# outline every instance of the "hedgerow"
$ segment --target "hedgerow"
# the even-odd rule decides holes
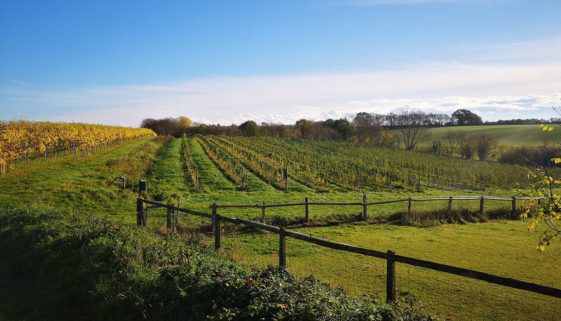
[[[160,236],[143,229],[90,218],[49,213],[38,214],[36,210],[6,210],[0,217],[0,254],[5,258],[0,265],[0,269],[7,275],[17,275],[14,284],[22,285],[17,278],[30,283],[28,291],[14,298],[14,302],[23,302],[27,309],[14,309],[12,318],[31,320],[60,320],[67,319],[90,320],[381,320],[434,320],[420,314],[414,305],[401,303],[390,305],[366,298],[354,298],[347,296],[340,290],[331,288],[312,277],[297,279],[283,269],[272,267],[262,270],[238,264],[200,244],[194,244],[179,236]],[[49,289],[47,297],[28,293]]]

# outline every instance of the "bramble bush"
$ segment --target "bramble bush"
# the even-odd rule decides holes
[[[15,305],[22,303],[26,308],[14,308],[13,319],[42,320],[77,319],[82,320],[380,320],[421,321],[434,319],[422,315],[414,304],[406,302],[390,305],[366,298],[354,298],[347,296],[340,290],[331,288],[312,277],[297,279],[283,269],[272,267],[262,270],[238,264],[202,245],[188,243],[179,236],[160,236],[147,230],[89,218],[48,213],[41,214],[32,209],[24,210],[6,210],[0,217],[0,253],[5,259],[0,264],[1,271],[16,278],[12,281],[20,288],[23,282],[29,282],[28,291],[16,291],[12,296]],[[48,296],[32,292],[48,289]]]

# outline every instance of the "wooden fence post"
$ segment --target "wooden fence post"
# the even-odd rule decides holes
[[[412,199],[409,195],[408,202],[408,208],[407,213],[409,218],[410,218],[412,209]]]
[[[168,232],[173,228],[172,208],[173,205],[171,201],[168,201],[167,214],[167,219],[166,224]]]
[[[447,212],[448,217],[450,217],[452,212],[452,204],[453,198],[451,195],[449,198]]]
[[[261,219],[261,223],[264,223],[265,221],[266,210],[265,201],[263,201],[263,204],[261,208],[262,208]]]
[[[305,198],[305,222],[309,222],[309,204],[308,206],[309,200],[307,195]]]
[[[211,206],[212,224],[212,230],[214,233],[215,229],[215,224],[217,213],[217,204],[214,202]]]
[[[363,215],[363,220],[367,220],[368,216],[367,209],[367,198],[366,193],[364,193],[362,202],[363,210],[362,217]]]
[[[137,226],[141,226],[145,227],[147,224],[146,219],[147,221],[144,210],[144,203],[142,198],[137,198]]]
[[[143,203],[141,198],[137,198],[137,226],[142,226],[142,211]]]
[[[178,231],[179,229],[179,212],[174,210],[173,212],[172,210],[173,216],[173,227],[175,231]],[[179,203],[178,206],[179,208]]]
[[[386,292],[386,298],[388,303],[396,302],[396,286],[395,263],[395,252],[388,250],[387,253],[387,269]]]
[[[516,213],[516,207],[517,209],[516,200],[516,196],[513,196],[512,199],[512,214],[515,215]]]
[[[286,269],[287,265],[286,258],[286,240],[285,229],[281,227],[279,233],[279,267],[284,268]]]
[[[484,196],[481,196],[480,198],[480,202],[479,213],[481,216],[484,215],[484,204],[485,200]]]
[[[214,245],[216,250],[220,249],[221,245],[221,232],[220,221],[220,217],[219,215],[215,215],[213,222],[214,222],[213,226],[214,232]]]

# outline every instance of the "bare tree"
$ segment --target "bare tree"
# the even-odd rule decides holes
[[[406,150],[414,150],[418,143],[423,137],[425,133],[426,129],[430,124],[430,118],[426,113],[420,112],[404,112],[398,116],[396,120],[396,125],[399,129],[399,135],[404,144]]]
[[[476,150],[479,160],[486,160],[493,149],[495,145],[495,140],[491,137],[487,135],[481,135],[476,138],[476,146],[477,144]]]
[[[352,122],[352,124],[356,129],[357,135],[359,142],[366,144],[380,144],[384,139],[384,134],[383,123],[386,116],[382,115],[371,113],[361,112],[357,113]]]

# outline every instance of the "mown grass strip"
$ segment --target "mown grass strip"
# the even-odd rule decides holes
[[[217,191],[230,191],[235,189],[235,187],[214,164],[207,156],[198,142],[190,138],[188,143],[192,153],[192,158],[200,176],[199,177],[200,190],[206,192]]]
[[[149,193],[159,199],[164,199],[173,194],[185,195],[189,190],[185,177],[181,159],[181,139],[171,139],[164,147],[159,154],[154,166],[152,174],[150,178],[150,182],[152,186],[149,186]]]

